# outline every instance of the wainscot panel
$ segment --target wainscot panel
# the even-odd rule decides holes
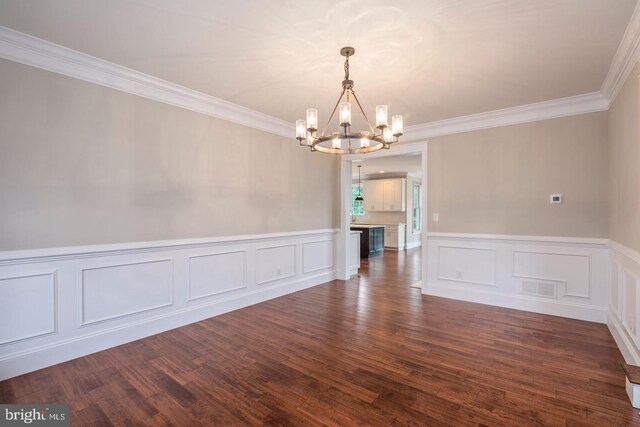
[[[334,256],[333,245],[333,240],[319,240],[321,241],[307,242],[303,244],[303,269],[304,273],[308,273],[331,268],[333,265]]]
[[[188,270],[189,301],[212,296],[227,292],[240,290],[247,287],[246,280],[246,250],[236,250],[238,251],[222,252],[190,256]]]
[[[96,267],[81,267],[81,317],[83,326],[93,323],[109,320],[171,305],[173,301],[173,284],[172,259],[159,259],[124,263],[106,264]]]
[[[257,265],[256,271],[257,277],[257,284],[260,285],[293,277],[296,275],[296,243],[289,244],[281,244],[270,246],[261,247],[257,249],[256,261]]]
[[[45,272],[43,273],[33,273],[0,278],[0,311],[2,318],[0,325],[0,344],[8,344],[26,339],[39,337],[45,335],[54,333],[56,329],[55,302],[56,296],[56,285],[55,272]]]
[[[489,286],[496,286],[495,280],[496,260],[496,252],[494,248],[484,248],[440,245],[438,248],[438,280],[445,280],[473,284]]]

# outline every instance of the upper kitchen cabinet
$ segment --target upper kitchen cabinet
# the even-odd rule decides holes
[[[370,211],[380,211],[384,210],[384,194],[383,181],[364,181],[363,184],[363,192],[365,212]]]
[[[384,181],[383,188],[384,211],[405,211],[405,179],[395,179],[394,180]]]
[[[390,179],[386,180],[367,181],[363,182],[365,211],[406,211],[406,179]]]

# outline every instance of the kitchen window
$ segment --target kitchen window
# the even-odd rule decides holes
[[[352,205],[351,214],[353,215],[360,216],[365,214],[364,205],[364,201],[356,201],[355,199],[358,195],[362,194],[363,188],[361,185],[354,184],[352,187]]]
[[[413,182],[413,199],[412,222],[412,228],[414,235],[422,230],[422,184]]]

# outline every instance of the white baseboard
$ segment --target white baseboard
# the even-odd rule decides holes
[[[546,301],[521,295],[507,294],[483,290],[471,289],[454,285],[445,285],[438,283],[429,283],[426,288],[423,286],[423,294],[495,306],[539,313],[595,322],[602,323],[606,323],[607,319],[607,310],[603,307],[596,307],[580,304],[563,302],[554,300],[550,300]]]
[[[234,310],[334,280],[336,276],[335,260],[336,230],[312,230],[290,233],[279,233],[211,239],[183,240],[75,248],[61,248],[24,252],[0,252],[0,326],[0,376],[2,380],[116,346]]]
[[[410,249],[418,247],[421,247],[421,241],[417,241],[415,242],[411,242],[406,244],[406,249]]]

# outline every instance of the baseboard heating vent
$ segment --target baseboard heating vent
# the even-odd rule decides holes
[[[557,284],[556,282],[537,280],[530,279],[522,280],[521,287],[521,293],[526,295],[539,296],[549,298],[557,298]]]

